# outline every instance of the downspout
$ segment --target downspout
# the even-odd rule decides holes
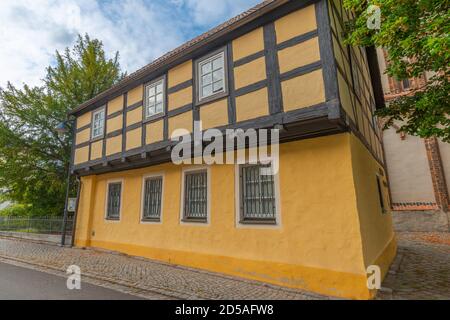
[[[72,124],[71,137],[72,139],[71,152],[69,164],[67,171],[68,171],[67,176],[67,180],[66,193],[64,211],[63,216],[63,220],[61,233],[61,241],[60,245],[65,247],[66,229],[68,214],[68,202],[70,190],[70,181],[72,173],[72,166],[74,159],[75,143],[74,138],[75,140],[76,129],[75,124],[76,126],[76,119],[70,119],[69,115],[69,119],[64,122],[64,126],[71,122]]]
[[[72,230],[71,247],[73,247],[74,246],[75,238],[76,225],[77,219],[78,209],[80,198],[80,196],[82,184],[80,177],[77,174],[76,178],[76,181],[78,185],[77,188],[77,193],[76,200],[75,211],[72,224]]]

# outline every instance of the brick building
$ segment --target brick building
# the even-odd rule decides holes
[[[393,210],[404,211],[437,210],[446,212],[449,210],[450,162],[450,145],[435,138],[422,139],[415,136],[410,136],[403,133],[397,133],[398,125],[383,132],[383,140],[385,148],[387,166],[390,183]],[[421,77],[399,81],[384,74],[387,63],[387,56],[384,50],[378,48],[378,58],[381,71],[381,77],[386,103],[400,96],[409,94],[413,90],[423,86],[432,74],[425,73]]]

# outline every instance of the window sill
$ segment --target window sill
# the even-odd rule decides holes
[[[108,217],[106,218],[105,219],[105,220],[112,221],[120,221],[120,218],[116,218]]]
[[[200,106],[214,102],[215,102],[218,100],[220,100],[228,96],[229,95],[227,91],[225,92],[217,93],[217,94],[210,96],[199,101],[196,101],[195,106]]]
[[[161,118],[164,118],[165,114],[166,113],[159,113],[154,115],[153,115],[149,117],[145,118],[143,118],[145,119],[141,122],[145,124],[146,123],[151,122],[157,120]]]
[[[255,225],[275,225],[277,224],[276,219],[246,219],[238,221],[241,224],[250,225],[254,224]]]
[[[91,138],[90,141],[91,143],[104,139],[104,135],[99,136],[94,138]]]
[[[145,223],[146,222],[161,222],[161,219],[159,218],[145,218],[141,219],[141,222]]]
[[[207,219],[205,218],[206,219],[198,218],[183,218],[181,221],[185,223],[207,223]]]

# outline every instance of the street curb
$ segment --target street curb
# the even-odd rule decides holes
[[[182,293],[175,295],[177,292],[159,288],[155,287],[154,286],[155,290],[148,289],[134,286],[125,281],[118,281],[114,279],[100,276],[96,274],[88,273],[83,273],[82,277],[88,278],[98,281],[106,282],[110,284],[122,286],[127,288],[133,292],[118,290],[116,291],[121,291],[125,293],[137,296],[144,298],[148,298],[145,295],[133,293],[134,291],[138,290],[142,292],[146,292],[166,296],[173,299],[173,300],[178,299],[199,299],[199,298],[188,295]],[[66,271],[55,267],[43,264],[37,263],[32,263],[26,260],[0,255],[0,259],[7,260],[3,262],[12,261],[16,262],[33,267],[29,269],[44,269],[44,270],[38,270],[45,272],[56,275],[61,276],[61,272],[64,276]],[[112,289],[110,287],[103,285],[103,287]],[[54,272],[45,271],[45,269],[50,270]],[[205,300],[210,300],[205,298],[201,298]]]

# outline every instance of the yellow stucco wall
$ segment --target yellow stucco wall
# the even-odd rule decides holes
[[[288,40],[294,37],[308,32],[317,29],[317,26],[315,12],[315,8],[313,4],[303,9],[295,11],[275,21],[275,29],[278,43]]]
[[[90,233],[91,231],[92,221],[94,216],[91,214],[85,214],[91,212],[96,197],[91,196],[95,194],[96,180],[96,176],[91,176],[87,178],[81,178],[81,191],[79,197],[79,202],[78,213],[84,213],[82,214],[77,214],[76,238],[83,239],[89,239],[91,235]]]
[[[160,120],[155,122],[147,124],[146,131],[146,144],[149,144],[163,140],[163,136],[164,130],[163,132],[164,126],[164,120]]]
[[[143,85],[141,85],[129,91],[127,95],[127,106],[130,106],[134,104],[143,100]]]
[[[168,131],[169,139],[174,131],[174,130],[179,129],[184,129],[190,132],[192,132],[193,128],[193,118],[192,111],[190,111],[171,117],[168,120],[168,124],[169,126]]]
[[[76,235],[76,246],[94,246],[179,264],[215,271],[336,296],[365,299],[374,296],[366,287],[365,263],[378,254],[378,261],[390,262],[393,256],[382,251],[393,231],[388,232],[388,223],[380,229],[385,230],[381,236],[374,236],[378,227],[364,220],[362,216],[376,214],[371,211],[363,212],[357,201],[358,195],[354,185],[362,186],[369,183],[354,176],[353,171],[357,168],[357,177],[371,168],[353,162],[363,160],[357,155],[365,153],[356,147],[349,133],[285,143],[280,146],[280,161],[279,184],[281,214],[280,225],[275,227],[236,226],[235,197],[235,165],[214,165],[210,167],[211,183],[211,214],[209,225],[180,224],[180,208],[182,167],[168,163],[145,168],[93,176],[83,177]],[[153,172],[164,173],[164,180],[162,222],[158,224],[140,224],[142,177]],[[123,202],[120,222],[111,223],[104,219],[106,180],[123,178]],[[376,244],[370,250],[360,232],[365,228],[373,228],[369,233]],[[383,223],[376,219],[372,223]],[[364,221],[364,228],[359,224]]]
[[[357,202],[364,254],[365,267],[374,264],[380,265],[384,277],[388,269],[389,263],[395,254],[396,249],[395,240],[392,224],[392,216],[389,208],[387,213],[382,213],[381,206],[379,201],[376,178],[377,173],[384,170],[382,166],[376,161],[361,141],[352,134],[350,137],[350,144],[352,156],[353,177],[356,190]],[[389,204],[386,176],[384,173],[382,188],[385,204]]]
[[[119,115],[115,117],[107,120],[107,127],[106,125],[107,133],[109,133],[123,128],[123,116],[121,115]]]
[[[186,105],[192,103],[192,86],[186,88],[176,92],[168,95],[168,110],[170,111],[175,109]]]
[[[77,164],[85,162],[89,160],[89,145],[81,148],[76,148],[74,152],[74,163]]]
[[[77,129],[87,125],[91,123],[91,112],[87,112],[77,117],[76,125]]]
[[[93,143],[91,143],[91,149],[90,160],[95,160],[101,158],[102,156],[103,140],[100,140]]]
[[[233,55],[233,60],[235,61],[255,53],[260,51],[264,49],[263,27],[260,27],[232,41]]]
[[[120,95],[120,96],[108,102],[108,112],[107,110],[108,115],[112,114],[119,111],[123,109],[123,103],[124,105],[123,99],[123,95]]]
[[[79,144],[90,140],[90,136],[91,132],[90,128],[88,128],[76,133],[76,139],[75,137],[76,144]]]
[[[237,122],[247,120],[264,116],[269,114],[268,97],[267,87],[262,89],[258,90],[242,96],[236,97],[236,118]]]
[[[318,41],[318,37],[314,38],[306,41],[294,46],[286,48],[278,52],[278,56],[279,62],[280,72],[283,73],[291,70],[320,60],[320,54]]]
[[[106,154],[107,156],[118,153],[122,151],[122,135],[117,135],[119,136],[112,137],[107,139],[106,144]]]
[[[127,112],[126,119],[126,125],[128,126],[138,122],[141,122],[142,120],[142,107],[139,107],[135,109]]]
[[[322,71],[321,69],[300,76],[281,82],[284,111],[288,111],[317,104],[325,101],[324,85]]]
[[[202,129],[205,130],[211,128],[223,126],[228,124],[228,99],[226,98],[207,105],[202,106],[200,109],[200,119],[202,122]]]
[[[235,88],[238,89],[257,82],[266,79],[266,74],[265,59],[266,58],[262,57],[245,64],[235,68],[234,69]]]
[[[178,84],[188,80],[192,79],[192,60],[189,60],[169,70],[168,75],[168,87],[170,88]]]
[[[128,131],[126,134],[126,150],[130,150],[142,146],[142,128],[139,128]]]

